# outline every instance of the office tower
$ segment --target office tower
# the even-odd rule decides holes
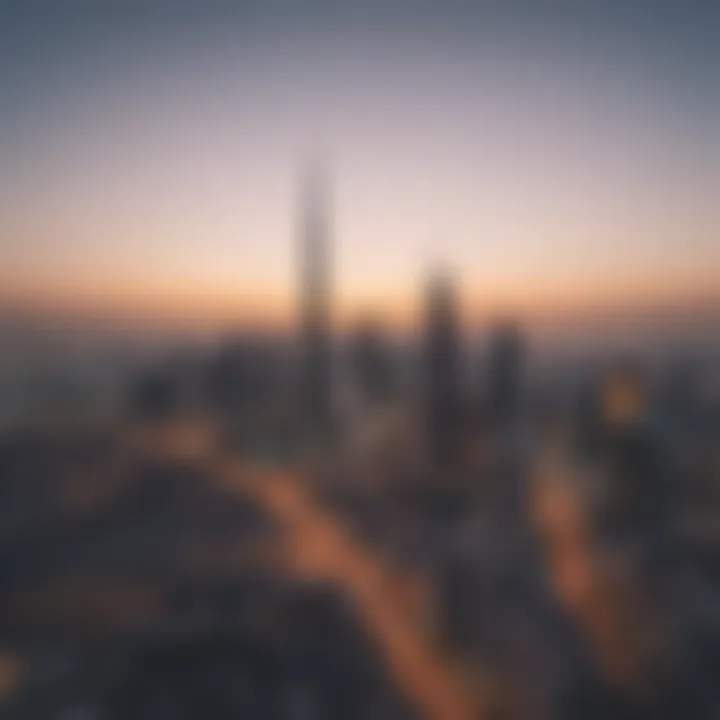
[[[424,362],[425,368],[426,418],[430,453],[435,461],[446,462],[454,459],[460,423],[460,347],[456,300],[451,278],[443,275],[434,275],[428,285],[426,299]]]
[[[605,433],[605,461],[610,485],[607,489],[610,507],[607,512],[630,529],[638,530],[659,523],[667,488],[665,487],[668,467],[667,444],[653,421],[649,400],[648,379],[640,366],[628,362],[613,368],[605,379],[602,390],[602,409]]]
[[[328,220],[322,179],[317,173],[307,179],[303,192],[301,228],[300,329],[300,350],[301,362],[300,383],[302,420],[309,428],[316,429],[326,426],[331,419],[332,409],[331,354],[330,257]]]
[[[387,340],[379,323],[373,318],[365,318],[356,327],[351,340],[351,356],[352,370],[356,387],[361,397],[371,403],[383,402],[389,399],[393,392],[395,383],[393,361]]]
[[[587,413],[583,419],[586,426],[578,428],[581,439],[585,441],[581,458],[592,466],[595,474],[602,482],[602,522],[606,533],[625,536],[647,533],[656,538],[663,531],[668,513],[673,473],[672,445],[650,403],[648,379],[642,367],[632,362],[622,362],[612,367],[597,381],[594,417]]]
[[[487,370],[487,390],[488,410],[493,421],[503,423],[516,419],[520,406],[522,387],[522,365],[523,345],[519,329],[513,325],[505,323],[497,326],[491,333],[488,351]]]

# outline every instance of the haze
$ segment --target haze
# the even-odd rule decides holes
[[[339,315],[380,304],[400,318],[408,318],[424,271],[438,261],[454,269],[472,311],[480,316],[508,310],[526,315],[586,308],[648,307],[717,301],[719,254],[716,189],[720,180],[720,93],[718,36],[720,16],[713,3],[583,3],[539,9],[536,3],[316,2],[84,2],[5,2],[0,13],[0,106],[2,298],[5,308],[62,316],[183,318],[191,323],[238,321],[284,324],[294,303],[300,185],[307,165],[320,162],[331,179]]]

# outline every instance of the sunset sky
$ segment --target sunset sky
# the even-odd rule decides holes
[[[329,207],[335,240],[336,288],[345,313],[369,305],[406,313],[428,268],[439,262],[456,272],[466,297],[478,313],[720,298],[720,4],[711,1],[495,2],[231,0],[5,0],[0,5],[0,303],[49,313],[166,314],[202,321],[210,317],[282,320],[295,293],[300,186],[307,163],[322,162],[330,179]]]

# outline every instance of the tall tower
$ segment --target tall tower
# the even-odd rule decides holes
[[[381,324],[372,315],[362,319],[356,327],[352,337],[351,350],[352,354],[351,358],[355,383],[363,399],[374,404],[386,401],[391,397],[394,389],[394,371],[392,354],[387,337]]]
[[[426,293],[425,340],[424,356],[425,367],[426,418],[431,453],[436,461],[447,463],[454,459],[460,421],[461,409],[459,373],[460,369],[460,343],[456,301],[454,289],[451,279],[444,275],[435,275],[430,280]]]
[[[493,330],[490,337],[488,354],[487,387],[489,410],[494,421],[503,424],[517,419],[521,401],[523,360],[523,339],[519,328],[512,323],[506,322],[497,325]]]
[[[326,426],[331,417],[331,331],[330,276],[331,265],[329,232],[325,193],[324,180],[316,170],[306,180],[302,189],[301,230],[300,326],[301,338],[301,396],[303,421],[313,430]]]

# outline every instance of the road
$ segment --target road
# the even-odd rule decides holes
[[[463,720],[477,717],[477,702],[471,689],[460,677],[458,672],[432,648],[398,602],[392,590],[392,580],[380,561],[353,539],[332,516],[318,505],[296,476],[285,472],[253,470],[236,463],[226,462],[222,475],[226,486],[255,497],[281,522],[289,533],[288,562],[294,571],[337,582],[349,594],[376,643],[384,649],[390,669],[396,681],[414,701],[424,717],[440,720]]]
[[[383,562],[349,533],[335,517],[314,498],[298,474],[253,466],[237,458],[220,453],[207,425],[181,426],[158,435],[143,447],[212,465],[212,475],[226,490],[254,498],[284,527],[288,542],[283,554],[291,570],[300,574],[335,582],[348,594],[376,645],[383,649],[392,676],[423,717],[433,720],[472,720],[481,716],[478,694],[452,663],[434,648],[400,602],[393,589],[394,577],[383,567]]]

